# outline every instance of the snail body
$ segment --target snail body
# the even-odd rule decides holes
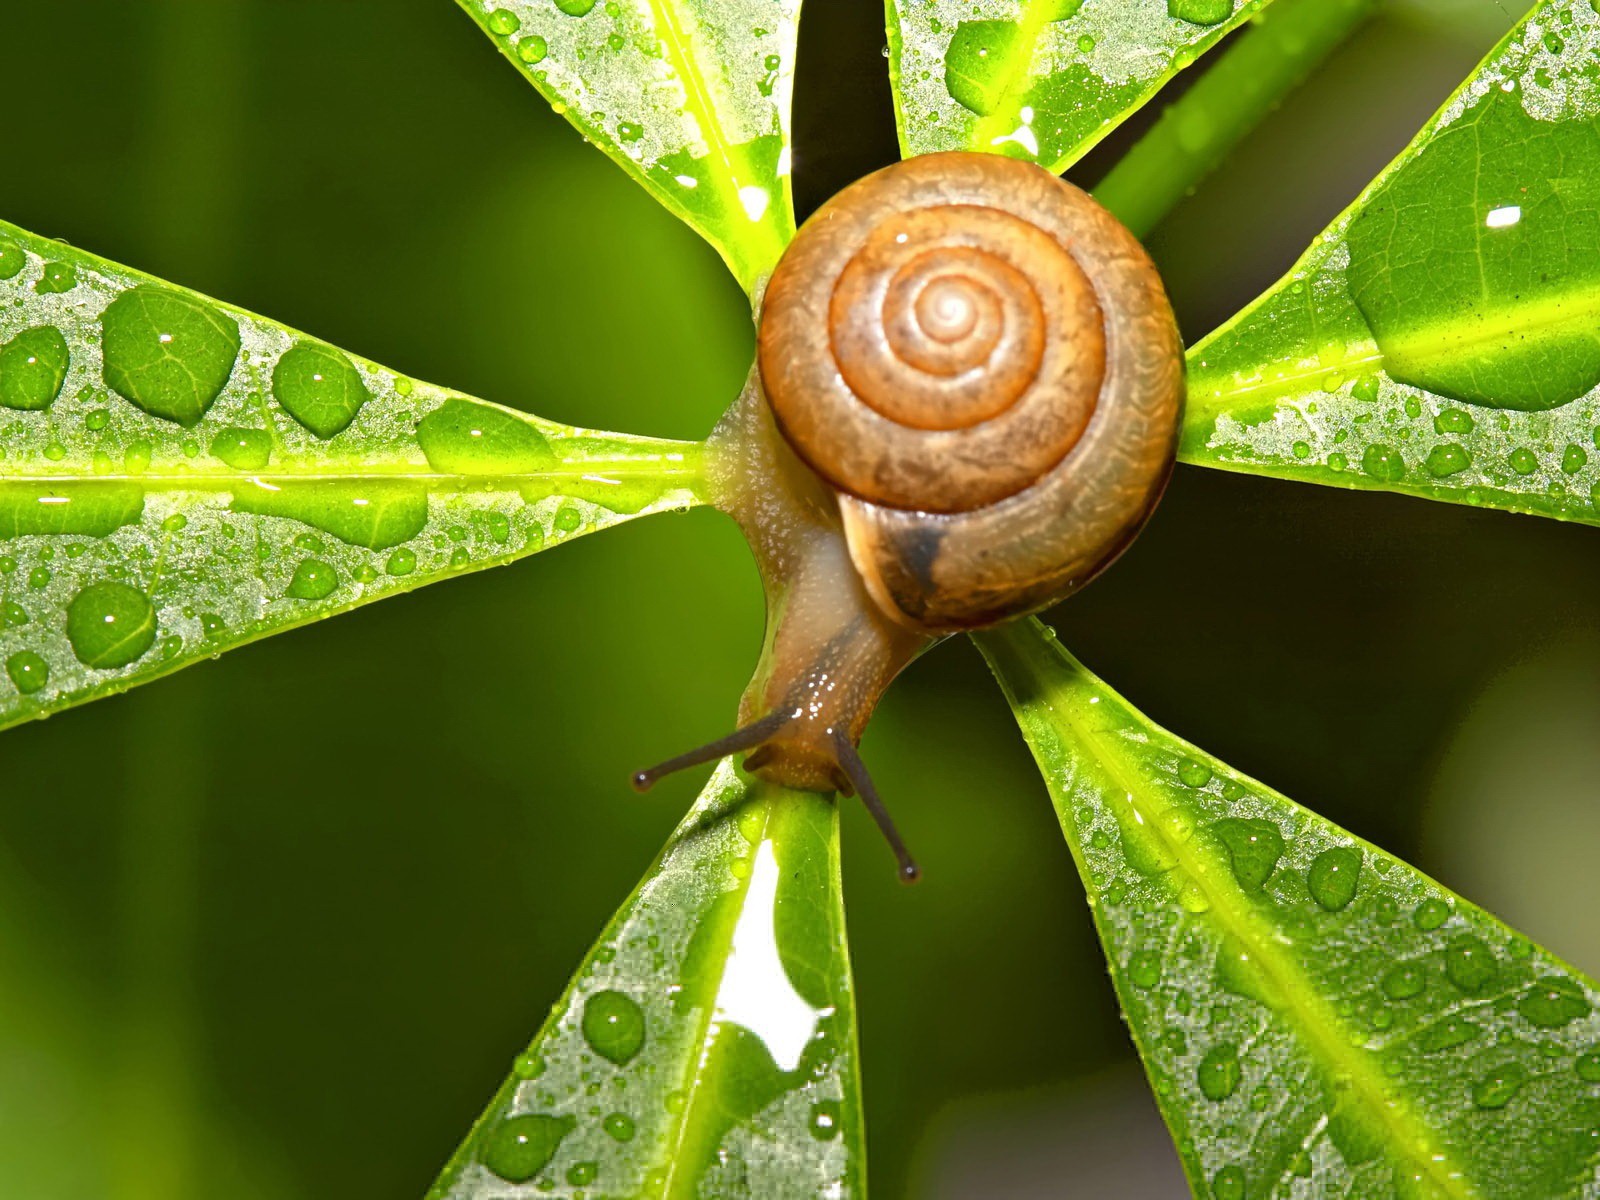
[[[737,519],[756,553],[768,600],[767,645],[741,708],[742,730],[707,751],[753,750],[746,768],[787,787],[862,793],[913,873],[853,750],[872,710],[893,676],[938,637],[1036,612],[1081,588],[1125,549],[1152,513],[1172,469],[1184,395],[1181,341],[1158,274],[1134,236],[1087,195],[1036,166],[996,156],[954,152],[917,157],[875,173],[841,191],[806,222],[774,271],[759,302],[757,369],[711,438],[714,502]]]

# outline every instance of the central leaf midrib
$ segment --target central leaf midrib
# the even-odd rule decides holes
[[[614,476],[632,479],[698,480],[702,472],[692,464],[590,462],[565,464],[537,470],[483,473],[443,472],[403,465],[362,470],[293,470],[220,472],[211,471],[102,474],[82,473],[0,474],[0,492],[8,485],[67,488],[103,484],[134,484],[150,490],[227,490],[252,483],[284,483],[371,484],[391,481],[455,486],[455,491],[493,490],[498,486],[529,482]]]
[[[1350,1055],[1345,1041],[1322,1032],[1336,1023],[1320,1003],[1309,999],[1310,985],[1293,961],[1279,954],[1271,939],[1259,936],[1257,924],[1247,913],[1236,912],[1224,901],[1231,898],[1213,884],[1209,868],[1192,851],[1192,840],[1180,843],[1169,838],[1159,821],[1146,819],[1135,799],[1144,786],[1142,780],[1124,770],[1118,748],[1105,745],[1098,730],[1086,729],[1074,715],[1072,697],[1067,695],[1059,709],[1079,743],[1091,748],[1097,760],[1112,776],[1126,802],[1139,813],[1144,828],[1158,838],[1182,870],[1200,888],[1223,930],[1249,950],[1255,968],[1267,975],[1293,1015],[1302,1036],[1325,1061],[1340,1065],[1367,1107],[1394,1134],[1403,1154],[1432,1178],[1447,1194],[1467,1200],[1477,1200],[1477,1192],[1464,1183],[1465,1174],[1449,1169],[1448,1161],[1418,1150],[1413,1122],[1395,1120],[1398,1111],[1383,1102],[1383,1085],[1374,1078],[1364,1058]],[[1088,674],[1070,658],[1067,665],[1074,674]],[[1070,684],[1048,685],[1064,693],[1071,688]],[[1306,993],[1288,985],[1305,982]]]

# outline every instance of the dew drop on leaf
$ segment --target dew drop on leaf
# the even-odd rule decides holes
[[[109,581],[90,585],[79,592],[68,605],[67,636],[75,655],[87,666],[96,669],[113,669],[132,663],[148,651],[155,641],[157,624],[153,607],[148,596],[137,588],[121,582]]]
[[[70,352],[64,336],[54,326],[40,326],[22,331],[0,348],[0,404],[15,410],[37,411],[48,408],[59,395],[70,364]]]
[[[518,58],[527,65],[535,65],[544,60],[548,54],[548,42],[544,37],[537,35],[532,35],[520,39],[517,45]],[[397,390],[400,385],[397,380]]]
[[[1209,767],[1202,763],[1191,759],[1185,759],[1178,769],[1178,776],[1182,783],[1189,787],[1198,789],[1203,787],[1211,781],[1213,773]]]
[[[1511,452],[1508,459],[1509,465],[1519,475],[1526,476],[1535,472],[1538,468],[1538,460],[1536,455],[1526,447],[1518,447]]]
[[[819,1140],[831,1140],[838,1136],[840,1129],[841,1106],[837,1101],[825,1100],[812,1105],[809,1126],[812,1136]]]
[[[1257,818],[1227,818],[1213,824],[1210,829],[1227,850],[1234,875],[1241,888],[1247,891],[1259,891],[1274,871],[1284,849],[1284,838],[1273,821]]]
[[[1370,446],[1364,451],[1362,459],[1362,468],[1368,475],[1385,482],[1397,482],[1405,476],[1405,462],[1399,451],[1385,445],[1376,444]]]
[[[402,547],[393,552],[386,561],[385,568],[388,574],[395,576],[403,576],[411,574],[416,568],[417,560],[415,552],[408,548]]]
[[[1201,1091],[1212,1102],[1221,1102],[1232,1096],[1239,1086],[1242,1074],[1236,1046],[1232,1043],[1218,1043],[1206,1052],[1197,1068],[1197,1081]]]
[[[1559,1028],[1590,1013],[1590,1005],[1580,985],[1572,979],[1561,976],[1550,976],[1540,980],[1520,997],[1517,1004],[1518,1011],[1531,1023],[1542,1028]]]
[[[565,14],[572,16],[583,16],[587,14],[594,8],[596,0],[555,0],[556,7]]]
[[[1404,963],[1393,968],[1384,975],[1381,984],[1384,994],[1394,1000],[1409,999],[1422,993],[1426,987],[1426,974],[1423,968],[1416,964]]]
[[[599,1172],[598,1163],[593,1161],[583,1161],[575,1164],[569,1168],[566,1174],[566,1180],[569,1185],[575,1187],[584,1187],[593,1183],[598,1176]]]
[[[1229,1165],[1219,1170],[1212,1179],[1212,1194],[1215,1200],[1246,1200],[1246,1185],[1244,1173],[1237,1165]]]
[[[1145,989],[1153,987],[1159,982],[1161,975],[1161,964],[1159,956],[1153,951],[1147,950],[1135,951],[1129,960],[1128,969],[1129,978],[1138,987]]]
[[[334,567],[327,563],[313,558],[307,558],[298,565],[285,592],[286,597],[300,600],[313,601],[325,599],[335,591],[338,585],[338,575]]]
[[[499,9],[490,14],[487,24],[490,31],[495,34],[503,36],[508,36],[518,31],[521,25],[520,19],[515,13],[505,9]]]
[[[1587,1082],[1600,1083],[1600,1049],[1591,1049],[1578,1056],[1575,1063],[1575,1070],[1580,1078]]]
[[[241,470],[256,470],[266,466],[270,460],[272,446],[270,436],[264,430],[230,427],[220,432],[213,440],[210,447],[210,453],[230,467]]]
[[[104,380],[114,391],[151,415],[190,427],[198,422],[223,390],[233,371],[241,346],[239,327],[231,318],[193,297],[153,285],[141,285],[119,295],[101,314]]]
[[[572,533],[578,530],[582,524],[582,516],[578,509],[570,504],[560,507],[553,520],[553,525],[559,531],[565,533]]]
[[[1202,25],[1214,25],[1222,22],[1232,15],[1234,0],[1168,0],[1168,13],[1171,17]]]
[[[49,668],[45,660],[35,652],[24,650],[11,655],[6,659],[5,666],[7,674],[20,693],[24,695],[32,695],[48,684]]]
[[[1420,903],[1413,913],[1413,922],[1420,931],[1432,931],[1443,925],[1450,915],[1450,906],[1445,902],[1437,898],[1429,898]]]
[[[1472,1022],[1456,1016],[1448,1016],[1422,1030],[1415,1043],[1423,1053],[1435,1053],[1462,1045],[1475,1039],[1481,1035],[1482,1029]]]
[[[357,369],[343,353],[330,347],[300,340],[278,360],[273,372],[272,387],[274,396],[289,415],[320,438],[329,439],[348,427],[371,396]]]
[[[632,1140],[636,1132],[636,1125],[632,1118],[625,1113],[615,1112],[606,1116],[602,1123],[603,1130],[614,1140],[620,1143],[625,1143]]]
[[[640,1051],[645,1039],[644,1016],[638,1004],[626,994],[613,990],[604,990],[590,997],[585,1005],[582,1021],[583,1037],[597,1054],[620,1066],[626,1064]]]
[[[1498,974],[1498,965],[1491,949],[1478,936],[1467,934],[1454,939],[1446,949],[1444,955],[1446,976],[1453,985],[1470,995],[1485,991]]]
[[[1527,1078],[1526,1069],[1520,1064],[1512,1062],[1494,1069],[1477,1080],[1473,1085],[1471,1093],[1473,1104],[1480,1109],[1492,1110],[1503,1108],[1513,1099]]]
[[[1313,861],[1307,873],[1308,888],[1314,900],[1327,911],[1338,911],[1348,906],[1355,894],[1362,861],[1361,852],[1354,847],[1334,847],[1319,853]]]
[[[1462,446],[1453,443],[1437,444],[1431,449],[1424,462],[1426,470],[1435,478],[1444,478],[1458,473],[1471,466],[1471,456]]]
[[[0,240],[0,280],[13,278],[21,271],[26,262],[26,257],[23,251],[16,244],[6,240]]]
[[[62,262],[50,262],[45,264],[40,280],[35,284],[35,291],[39,294],[57,294],[69,291],[77,285],[76,268],[74,264]]]
[[[520,1183],[532,1179],[549,1163],[560,1143],[575,1126],[575,1119],[538,1114],[527,1114],[503,1120],[488,1130],[479,1156],[485,1167],[507,1182]]]

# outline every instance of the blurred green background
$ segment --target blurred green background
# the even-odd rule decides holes
[[[625,773],[725,730],[760,641],[759,581],[733,525],[708,511],[635,523],[511,569],[468,577],[235,652],[224,660],[0,738],[0,1194],[34,1200],[419,1197],[695,792],[698,776],[635,797]],[[715,256],[552,115],[449,0],[17,0],[0,6],[0,216],[272,316],[402,371],[563,421],[666,436],[701,436],[737,389],[752,351],[748,315]],[[1600,532],[1509,515],[1181,469],[1148,534],[1104,580],[1051,615],[1079,656],[1160,722],[1484,903],[1592,972],[1600,968],[1600,910],[1591,897],[1600,812]],[[1068,855],[1011,718],[971,647],[951,641],[895,685],[863,748],[927,875],[917,889],[898,887],[886,849],[855,804],[842,817],[875,1194],[886,1197],[1182,1196],[1182,1184],[1138,1079]],[[1151,240],[1190,338],[1204,333],[1268,284],[1410,136],[1516,15],[1490,0],[1394,3],[1158,230]],[[880,11],[866,0],[807,0],[797,100],[797,189],[805,207],[893,155]],[[1130,134],[1073,173],[1092,183]]]

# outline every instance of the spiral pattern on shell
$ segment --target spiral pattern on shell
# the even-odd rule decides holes
[[[776,268],[765,293],[758,340],[760,378],[777,425],[800,458],[836,490],[853,558],[878,603],[903,624],[934,630],[972,627],[1042,607],[1084,583],[1131,540],[1159,498],[1173,460],[1183,388],[1181,346],[1160,279],[1134,237],[1084,193],[1036,166],[995,156],[956,152],[914,158],[867,177],[835,196],[807,222]]]

